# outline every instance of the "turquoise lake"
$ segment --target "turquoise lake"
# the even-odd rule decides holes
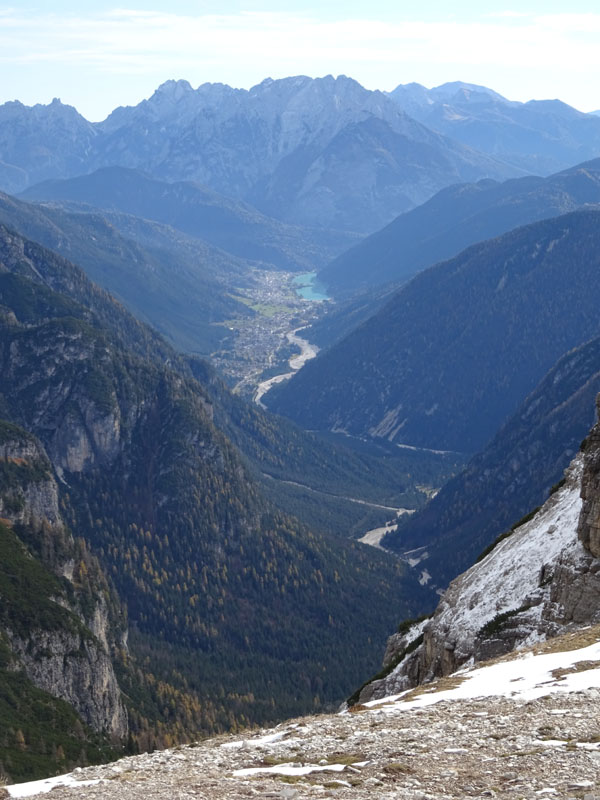
[[[324,301],[330,299],[326,292],[326,287],[322,283],[318,281],[316,272],[310,272],[298,275],[293,278],[293,282],[295,286],[297,294],[306,300],[317,301]]]

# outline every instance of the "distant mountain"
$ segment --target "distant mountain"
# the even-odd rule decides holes
[[[404,282],[425,267],[456,255],[467,246],[501,234],[521,225],[566,213],[586,205],[600,203],[600,158],[576,166],[546,178],[530,177],[509,180],[502,183],[487,180],[472,184],[460,184],[444,189],[424,204],[400,216],[380,231],[373,234],[320,270],[319,277],[334,293],[344,293],[391,282]]]
[[[402,552],[421,547],[429,554],[423,564],[437,586],[443,586],[474,562],[478,555],[500,535],[509,530],[516,521],[545,501],[552,486],[559,481],[594,421],[595,398],[600,392],[600,339],[596,338],[563,356],[484,449],[420,511],[403,521],[398,532],[386,536],[385,546]]]
[[[456,257],[420,273],[364,324],[304,366],[290,381],[265,396],[270,409],[287,415],[309,429],[330,429],[422,447],[473,452],[481,449],[563,353],[600,333],[596,304],[600,299],[597,271],[600,266],[600,211],[585,210],[519,228],[496,239],[472,246]]]
[[[429,90],[416,83],[401,85],[388,94],[404,111],[428,127],[478,150],[484,152],[531,173],[545,175],[600,155],[600,121],[593,115],[583,113],[558,100],[532,100],[526,103],[511,101],[485,87],[457,82],[444,84]]]
[[[83,204],[108,211],[117,211],[162,223],[209,243],[236,257],[264,262],[277,268],[298,271],[309,271],[321,265],[356,240],[352,235],[299,228],[265,216],[247,204],[226,198],[197,183],[185,182],[166,183],[136,170],[108,166],[89,175],[65,180],[48,181],[28,189],[21,196],[27,200]]]
[[[314,79],[302,76],[273,81],[269,78],[246,92],[220,84],[204,84],[194,91],[186,81],[167,81],[149,98],[136,106],[116,109],[104,122],[92,125],[58,102],[47,108],[48,119],[38,122],[46,107],[28,109],[20,104],[0,106],[0,178],[7,182],[1,186],[13,192],[49,178],[66,178],[114,165],[142,170],[158,178],[171,181],[195,180],[219,193],[251,204],[266,214],[294,224],[367,233],[375,230],[451,183],[488,177],[499,179],[520,175],[523,171],[439,134],[406,115],[391,98],[380,92],[369,91],[345,76]],[[65,132],[64,127],[72,117],[72,128]],[[14,124],[16,110],[20,127]]]
[[[11,194],[20,191],[32,183],[56,177],[89,172],[90,157],[94,150],[97,134],[96,127],[83,118],[73,107],[62,104],[56,97],[51,104],[28,107],[17,101],[7,102],[0,107],[0,187]]]
[[[204,84],[195,91],[184,81],[163,83],[150,99],[135,107],[117,109],[99,128],[103,135],[100,147],[101,161],[146,169],[158,176],[178,180],[191,177],[224,194],[249,201],[264,212],[290,222],[368,232],[377,228],[396,214],[429,197],[434,186],[440,188],[469,174],[495,177],[515,174],[505,165],[448,140],[408,118],[384,93],[367,91],[355,81],[344,76],[315,79],[300,76],[277,80],[268,79],[246,92],[218,84]],[[165,121],[171,132],[165,144]]]

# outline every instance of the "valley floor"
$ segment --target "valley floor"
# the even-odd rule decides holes
[[[484,666],[415,690],[406,695],[355,708],[352,713],[308,717],[285,723],[269,731],[223,736],[188,747],[123,759],[117,763],[77,771],[65,779],[31,786],[8,787],[11,797],[33,796],[32,791],[52,789],[52,800],[151,800],[155,798],[225,800],[253,797],[287,800],[329,797],[359,800],[432,800],[474,798],[550,798],[592,800],[600,796],[600,627],[548,642],[524,655],[503,658]]]
[[[237,297],[255,312],[251,318],[232,320],[227,324],[234,333],[231,348],[213,354],[211,360],[233,386],[235,392],[262,405],[261,398],[272,385],[290,376],[308,360],[316,355],[318,349],[297,335],[299,331],[322,315],[327,304],[319,300],[310,300],[300,296],[294,273],[279,271],[256,270],[252,271],[252,286],[237,290]]]

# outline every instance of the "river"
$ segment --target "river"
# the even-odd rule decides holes
[[[384,526],[376,528],[366,532],[358,541],[363,543],[380,549],[385,550],[381,545],[381,541],[386,534],[397,530],[398,526],[398,522],[393,520],[386,523]],[[401,508],[396,510],[396,519],[403,514],[410,514],[414,513],[414,509],[409,509]]]
[[[288,379],[308,361],[317,355],[319,348],[305,339],[297,335],[299,331],[303,330],[305,326],[296,329],[287,333],[286,337],[289,343],[300,348],[300,353],[291,357],[288,362],[291,371],[277,375],[259,383],[253,397],[254,402],[262,408],[266,408],[262,401],[262,397],[276,384],[284,381]]]

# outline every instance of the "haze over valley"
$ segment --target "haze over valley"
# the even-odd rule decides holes
[[[0,110],[0,796],[122,797],[463,798],[493,796],[591,798],[598,794],[598,746],[600,607],[600,433],[596,412],[600,390],[600,116],[557,99],[509,99],[494,87],[449,78],[433,88],[407,81],[371,88],[347,75],[265,77],[246,88],[206,80],[195,87],[172,68],[146,98],[93,122],[68,103],[5,101]],[[0,29],[21,30],[28,18],[0,8]],[[92,27],[127,25],[132,9],[90,21]],[[496,22],[503,31],[526,25],[524,16]],[[177,10],[159,21],[168,40]],[[74,41],[86,25],[69,15]],[[136,19],[145,31],[152,15],[139,9]]]

